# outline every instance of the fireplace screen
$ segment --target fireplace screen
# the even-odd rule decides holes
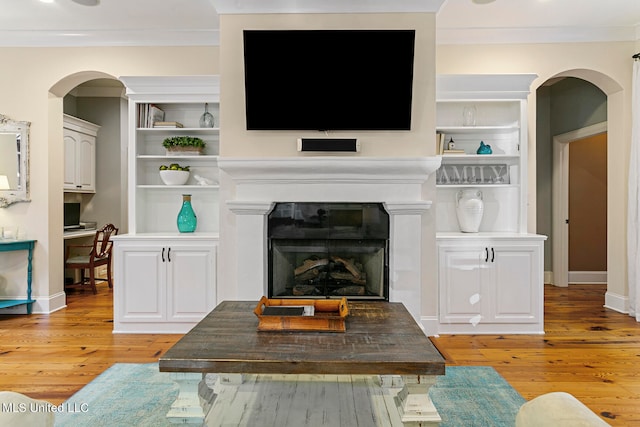
[[[345,297],[363,299],[388,299],[388,258],[389,218],[381,204],[367,203],[278,203],[269,217],[269,297],[292,298],[318,298]]]

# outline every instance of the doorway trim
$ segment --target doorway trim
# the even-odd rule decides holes
[[[569,236],[568,224],[569,206],[569,144],[575,141],[607,132],[608,127],[606,121],[561,134],[553,136],[553,161],[552,184],[552,212],[553,216],[552,227],[552,254],[553,276],[552,285],[559,287],[567,287],[569,283],[568,258]]]

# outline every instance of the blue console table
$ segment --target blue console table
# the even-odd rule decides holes
[[[0,300],[0,308],[6,308],[26,304],[27,306],[27,313],[31,315],[32,305],[35,300],[31,298],[32,286],[32,266],[33,250],[36,240],[4,240],[0,239],[0,252],[16,251],[21,250],[28,250],[27,279],[27,299]]]

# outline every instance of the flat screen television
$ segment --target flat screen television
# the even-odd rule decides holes
[[[247,130],[410,130],[414,63],[415,30],[244,30],[244,63],[246,118]]]

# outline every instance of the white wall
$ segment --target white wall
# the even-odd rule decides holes
[[[297,156],[296,139],[302,137],[317,137],[318,132],[282,131],[245,131],[242,29],[416,29],[416,43],[412,119],[412,130],[405,132],[331,132],[332,137],[357,137],[362,145],[360,156],[417,156],[432,155],[434,151],[433,137],[435,130],[434,93],[435,15],[427,13],[397,13],[392,14],[307,14],[255,15],[224,15],[220,16],[221,38],[221,119],[223,123],[221,130],[221,156],[255,156],[260,157]],[[385,91],[385,78],[382,74],[377,81],[372,82],[371,91]],[[393,107],[380,105],[380,114],[385,115],[385,108]]]

